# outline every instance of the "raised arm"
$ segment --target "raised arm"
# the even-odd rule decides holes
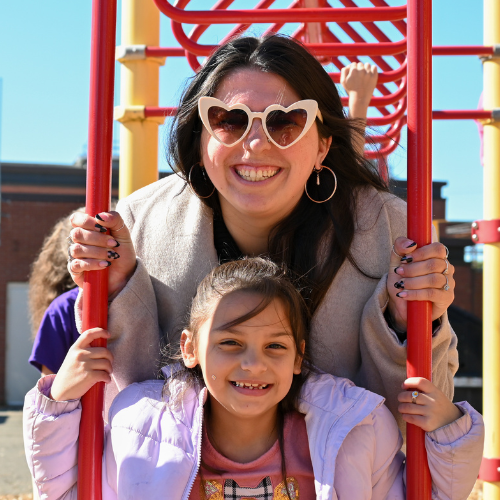
[[[378,78],[377,67],[368,63],[353,63],[341,69],[341,83],[348,94],[349,100],[349,117],[358,119],[361,125],[366,126],[367,113],[370,101],[377,83]],[[354,140],[357,152],[362,155],[363,153],[365,141],[364,136],[356,136]]]

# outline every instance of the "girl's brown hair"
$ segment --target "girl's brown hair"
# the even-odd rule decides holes
[[[315,99],[323,116],[323,123],[315,120],[320,138],[333,138],[332,145],[323,163],[337,174],[338,188],[332,199],[324,203],[314,203],[304,194],[294,210],[274,227],[269,236],[269,255],[275,262],[282,263],[304,278],[308,287],[302,292],[309,300],[310,311],[314,313],[346,258],[360,272],[367,277],[379,279],[363,270],[353,258],[350,249],[355,230],[356,197],[361,187],[371,186],[380,191],[389,190],[374,166],[357,153],[353,145],[353,136],[365,133],[358,121],[346,118],[336,86],[319,62],[297,40],[281,35],[272,35],[261,38],[245,37],[234,38],[216,49],[193,78],[183,95],[171,131],[168,150],[170,166],[185,179],[189,178],[190,169],[201,161],[201,134],[203,127],[197,108],[201,96],[213,96],[224,79],[234,71],[247,68],[277,75],[283,78],[301,99]],[[308,183],[308,192],[316,200],[327,199],[334,189],[333,176],[325,169],[318,187],[315,182]],[[194,170],[191,179],[195,191],[203,195],[212,191],[213,187],[200,172],[199,168]],[[220,214],[219,197],[215,194],[201,201]],[[324,256],[318,264],[318,255]]]
[[[29,303],[30,319],[33,337],[36,335],[45,311],[55,298],[76,286],[67,269],[68,250],[69,244],[67,239],[72,228],[70,220],[72,213],[57,221],[51,232],[45,239],[39,253],[31,267],[29,282]],[[80,208],[75,211],[83,212],[85,208]]]
[[[228,262],[212,270],[201,282],[192,303],[187,329],[191,332],[195,348],[200,327],[213,313],[214,309],[222,297],[237,292],[247,292],[256,294],[262,299],[255,308],[246,314],[224,325],[227,328],[240,324],[256,316],[275,300],[279,300],[285,311],[292,333],[297,355],[302,357],[302,369],[300,374],[294,374],[292,384],[288,393],[278,406],[278,439],[280,444],[283,481],[287,488],[283,428],[285,414],[298,409],[298,402],[301,389],[311,370],[308,352],[308,337],[310,318],[309,311],[301,294],[293,284],[290,274],[282,267],[267,259],[257,257]],[[181,368],[171,373],[164,386],[163,394],[168,400],[168,404],[175,407],[180,406],[187,390],[194,388],[198,391],[205,386],[201,370],[198,366],[192,369],[188,368],[181,362]],[[171,391],[170,386],[174,382],[176,389]],[[167,354],[167,358],[170,362],[172,357]],[[179,353],[176,359],[183,359]]]

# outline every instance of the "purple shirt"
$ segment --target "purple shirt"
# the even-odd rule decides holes
[[[56,374],[59,370],[69,349],[79,336],[75,321],[74,305],[80,289],[77,287],[62,294],[52,301],[44,315],[35,339],[29,362],[39,370],[41,371],[43,365]]]

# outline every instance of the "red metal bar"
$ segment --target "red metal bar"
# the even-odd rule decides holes
[[[432,212],[431,208],[432,198],[432,66],[432,0],[408,0],[408,132],[408,155],[407,197],[408,203],[408,237],[417,242],[419,247],[431,243]],[[431,306],[430,302],[408,302],[407,377],[421,376],[431,380],[432,374],[432,351]],[[425,446],[425,433],[421,428],[407,424],[407,464],[406,468],[407,486],[407,500],[431,500],[431,480]]]
[[[466,119],[481,120],[485,120],[492,119],[492,111],[484,110],[451,110],[441,111],[436,110],[432,112],[432,120],[459,120]]]
[[[144,112],[145,118],[152,117],[166,117],[175,116],[177,109],[176,107],[150,107],[146,106]]]
[[[171,19],[179,23],[196,24],[221,24],[299,22],[316,22],[383,21],[394,21],[406,18],[406,6],[373,8],[306,8],[298,10],[283,9],[261,10],[234,10],[188,11],[175,7],[166,0],[154,0],[159,10]]]
[[[402,53],[406,51],[406,39],[397,42],[383,43],[349,44],[339,43],[319,43],[304,44],[311,53],[316,56],[325,56],[340,55],[338,56],[361,55],[372,56],[385,55],[387,56]],[[208,56],[219,46],[215,45],[207,45],[199,44],[189,38],[185,33],[181,24],[172,20],[172,28],[174,35],[179,43],[188,51],[196,55],[203,56]],[[260,9],[252,12],[265,14],[277,12],[278,9]],[[305,11],[310,9],[293,9],[287,12]],[[237,11],[232,10],[230,11],[219,11],[228,13]],[[256,20],[255,22],[266,22],[264,21]],[[161,0],[155,0],[156,3]],[[342,11],[347,9],[338,9]]]
[[[436,46],[432,48],[432,56],[438,56],[467,55],[486,56],[493,55],[494,51],[494,48],[490,46]]]
[[[376,159],[380,161],[382,157],[385,158],[390,154],[398,147],[400,141],[400,137],[399,135],[394,138],[392,142],[379,150],[365,150],[364,153],[365,158],[370,159]]]
[[[88,148],[86,213],[90,215],[109,210],[111,177],[113,110],[115,52],[116,8],[116,0],[93,0],[92,9],[92,33]],[[79,439],[78,468],[78,500],[101,500],[103,442],[104,430],[102,414],[103,410],[104,383],[97,383],[82,397],[82,410]],[[96,327],[107,328],[108,274],[107,270],[85,272],[83,300],[83,331]],[[106,346],[106,340],[100,339],[93,342],[92,346]]]
[[[406,111],[407,106],[407,102],[406,97],[400,101],[396,111],[388,115],[380,117],[367,117],[367,124],[370,126],[378,126],[389,125],[397,120],[401,119]]]
[[[392,23],[395,27],[402,35],[406,37],[407,31],[407,25],[405,21],[403,20],[399,20],[397,21],[393,21]],[[384,1],[386,0],[371,0],[371,2],[374,6],[379,7],[388,7],[388,4]]]
[[[147,46],[145,50],[146,57],[185,57],[185,49],[181,47],[155,47]]]

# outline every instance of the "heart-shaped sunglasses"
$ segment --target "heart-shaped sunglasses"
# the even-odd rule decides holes
[[[243,140],[250,130],[254,118],[261,118],[262,126],[268,140],[281,149],[285,149],[293,145],[305,135],[312,125],[316,117],[323,123],[322,115],[318,108],[318,103],[314,100],[301,100],[291,105],[286,108],[278,104],[271,105],[262,112],[252,112],[246,105],[239,103],[228,105],[213,97],[200,97],[198,104],[199,114],[204,125],[208,131],[217,141],[226,146],[233,146]]]

